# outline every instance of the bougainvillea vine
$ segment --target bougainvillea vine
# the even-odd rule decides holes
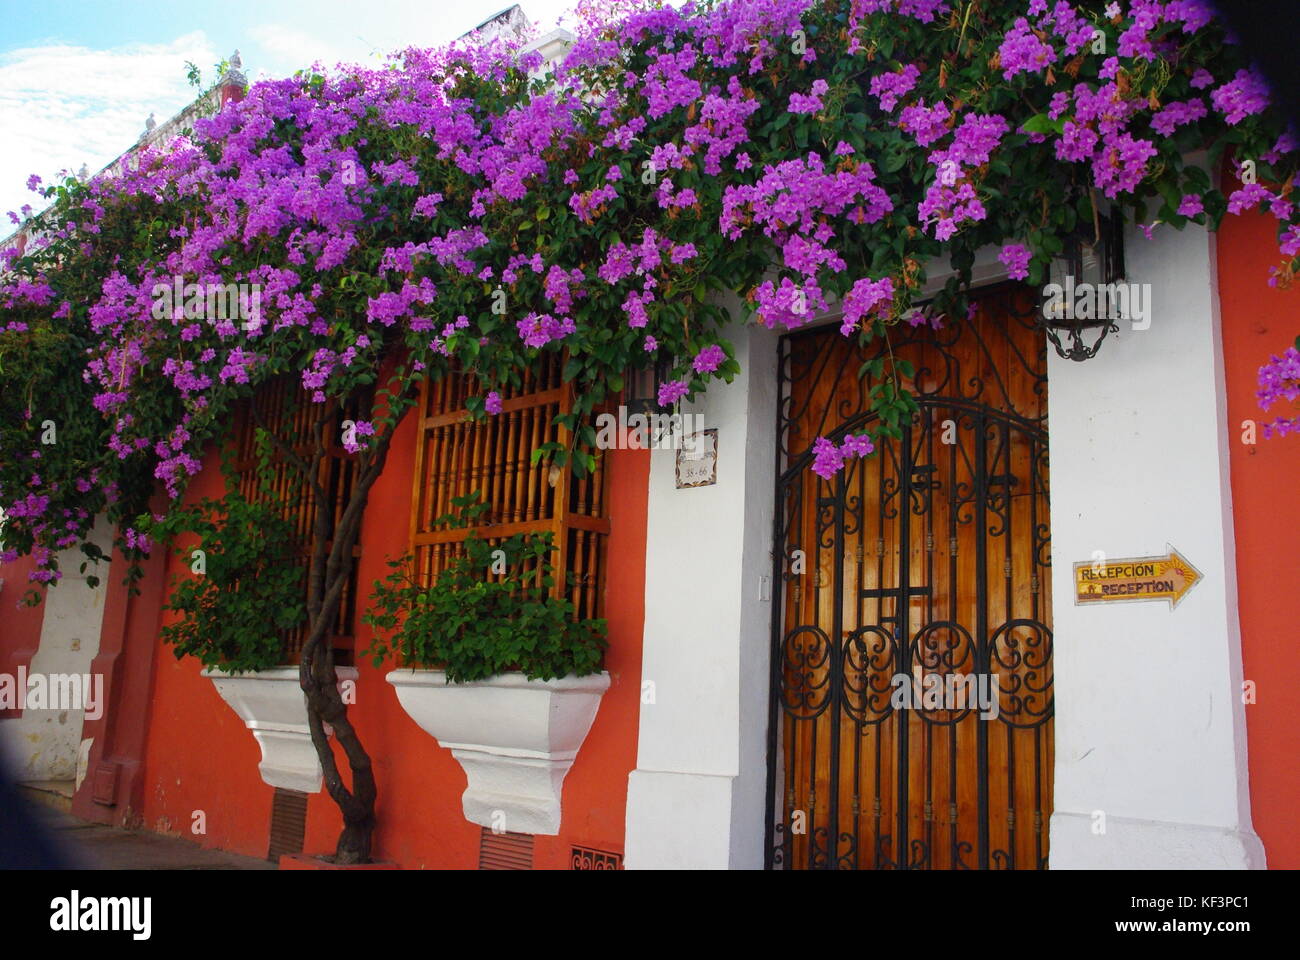
[[[669,406],[739,372],[728,330],[736,318],[788,330],[835,310],[845,337],[884,338],[896,322],[939,324],[962,311],[976,249],[995,247],[1010,276],[1037,285],[1069,235],[1089,229],[1103,207],[1143,227],[1217,224],[1227,212],[1263,211],[1278,220],[1280,242],[1271,282],[1290,283],[1300,243],[1292,192],[1299,153],[1260,76],[1201,0],[1136,0],[1108,3],[912,0],[735,0],[670,7],[614,0],[580,5],[573,46],[551,74],[532,76],[541,59],[504,40],[405,51],[380,68],[317,69],[254,84],[244,97],[113,175],[31,187],[54,205],[26,223],[30,243],[0,252],[0,494],[8,553],[34,553],[41,581],[58,578],[57,550],[85,542],[96,516],[107,511],[122,547],[137,556],[150,548],[141,523],[159,486],[163,503],[179,498],[238,403],[273,376],[294,375],[313,404],[346,398],[394,368],[409,382],[443,375],[453,364],[475,372],[485,388],[470,409],[489,417],[541,352],[562,352],[575,399],[568,446],[537,451],[581,473],[594,464],[593,410],[622,389],[626,370],[669,365],[657,401]],[[214,317],[186,302],[158,310],[158,289],[239,285],[259,291],[258,317]],[[874,448],[868,436],[818,441],[815,468],[825,476]],[[357,422],[348,450],[361,451],[396,425],[414,393],[406,389],[380,422]],[[1296,352],[1287,351],[1262,379],[1263,399],[1294,398]],[[910,411],[905,390],[878,393],[876,440]],[[928,265],[943,256],[957,273],[920,311]],[[1208,172],[1228,150],[1252,171],[1216,189]]]

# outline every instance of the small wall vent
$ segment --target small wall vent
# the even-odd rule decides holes
[[[484,827],[481,832],[479,870],[531,870],[533,866],[533,853],[534,839],[532,835],[519,833],[494,833],[490,828]]]
[[[281,855],[302,853],[304,845],[308,795],[303,792],[276,787],[273,794],[269,848],[267,859],[277,863]]]

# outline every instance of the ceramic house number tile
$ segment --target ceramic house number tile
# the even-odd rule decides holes
[[[716,428],[710,428],[691,436],[676,455],[676,485],[679,489],[717,484],[718,432]]]

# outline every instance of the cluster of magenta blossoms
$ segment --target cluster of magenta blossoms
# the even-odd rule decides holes
[[[10,550],[36,552],[46,579],[57,577],[56,550],[84,541],[97,514],[107,511],[128,551],[149,548],[135,520],[181,496],[210,443],[226,434],[234,407],[273,377],[296,377],[306,404],[337,403],[385,385],[383,413],[357,423],[349,449],[362,450],[395,425],[419,382],[456,367],[476,373],[484,394],[469,402],[474,416],[493,416],[542,353],[561,353],[574,398],[569,447],[540,451],[581,473],[594,463],[593,411],[622,388],[625,371],[669,363],[659,402],[673,405],[737,374],[725,295],[736,294],[753,322],[789,330],[832,312],[846,337],[884,337],[896,321],[936,323],[965,311],[964,292],[976,249],[994,245],[1012,276],[1037,284],[1065,239],[1107,206],[1148,229],[1217,223],[1226,212],[1266,211],[1280,222],[1275,282],[1290,281],[1300,236],[1290,195],[1299,155],[1260,77],[1202,0],[1121,0],[1109,4],[1038,0],[725,0],[674,7],[606,0],[579,7],[573,48],[550,76],[529,76],[540,62],[506,42],[406,51],[381,68],[340,67],[252,85],[245,96],[168,143],[141,152],[121,174],[36,188],[54,205],[29,223],[27,248],[0,252],[0,498]],[[158,305],[157,290],[181,284],[242,284],[260,292],[258,323]],[[1200,149],[1253,161],[1255,177],[1216,190],[1205,166],[1187,162]],[[874,449],[865,435],[809,451],[824,476]],[[876,442],[907,414],[905,376],[886,369],[899,389],[879,394]],[[923,312],[913,309],[931,260],[945,255],[960,273]],[[59,442],[41,442],[51,423]]]
[[[1291,405],[1293,409],[1300,406],[1300,350],[1293,346],[1261,368],[1258,375],[1259,389],[1257,396],[1261,408],[1268,410],[1274,403],[1285,402]],[[1300,415],[1292,416],[1278,416],[1263,425],[1265,436],[1284,436],[1290,433],[1300,433]]]

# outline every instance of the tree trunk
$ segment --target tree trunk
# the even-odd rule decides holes
[[[308,574],[308,636],[303,648],[299,678],[307,700],[309,732],[322,768],[325,788],[342,812],[344,826],[336,845],[335,862],[342,865],[369,862],[375,821],[376,786],[371,760],[351,722],[338,687],[333,652],[328,643],[353,563],[353,550],[359,538],[361,522],[370,491],[386,461],[392,435],[409,406],[403,405],[389,430],[376,440],[375,447],[358,455],[357,473],[351,494],[336,523],[334,510],[318,480],[329,446],[323,433],[332,417],[323,417],[315,426],[314,455],[310,464],[298,458],[317,496],[313,535],[314,539]],[[351,788],[344,784],[326,728],[327,723],[346,757],[351,775]],[[368,418],[374,401],[372,395],[363,398],[362,411]]]

